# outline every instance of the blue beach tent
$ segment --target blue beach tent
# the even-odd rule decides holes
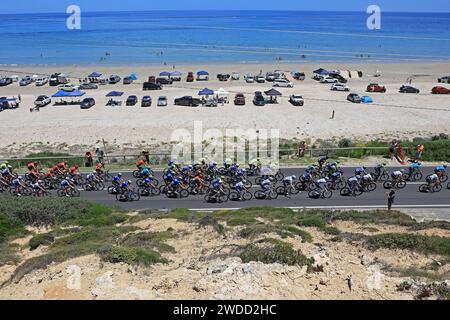
[[[202,71],[197,72],[197,75],[201,76],[205,76],[210,74],[206,71],[202,70]]]
[[[204,95],[208,96],[209,95],[213,95],[214,93],[214,91],[210,89],[206,88],[202,89],[201,91],[199,91],[198,95]]]
[[[368,96],[362,96],[361,98],[361,102],[364,103],[373,103],[373,101],[372,97]]]
[[[92,73],[87,77],[92,78],[98,78],[102,76],[103,75],[97,72],[94,72]]]
[[[158,75],[161,77],[168,77],[172,74],[169,72],[162,72]]]
[[[80,97],[84,95],[86,93],[82,91],[76,90],[69,92],[63,90],[59,90],[59,91],[55,93],[52,97],[64,98],[71,97]]]
[[[110,92],[105,96],[108,97],[121,97],[123,94],[123,92],[116,91],[112,91]]]

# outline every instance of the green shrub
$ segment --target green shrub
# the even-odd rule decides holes
[[[49,245],[54,242],[55,238],[53,234],[51,233],[46,233],[42,234],[38,234],[31,238],[29,242],[30,250],[34,250],[38,248],[39,246],[44,245]]]
[[[168,260],[164,258],[157,252],[152,250],[148,250],[140,248],[136,248],[116,246],[106,246],[98,250],[97,253],[103,261],[113,263],[120,263],[122,262],[131,265],[143,265],[147,266],[158,263],[168,263]]]
[[[16,264],[19,262],[19,258],[14,249],[8,244],[4,242],[2,244],[0,241],[0,267],[4,265],[11,264]]]
[[[124,246],[155,250],[161,253],[164,252],[170,252],[174,253],[175,249],[171,246],[163,242],[174,237],[173,233],[169,231],[164,232],[147,232],[131,233],[125,236],[123,240],[119,243]]]
[[[19,220],[11,216],[7,215],[0,210],[0,243],[1,243],[7,240],[8,238],[13,237],[18,237],[27,233],[23,223]]]

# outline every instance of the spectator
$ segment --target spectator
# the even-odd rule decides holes
[[[297,157],[304,157],[306,149],[307,149],[307,145],[305,141],[303,141],[299,143],[297,155],[299,156]]]
[[[423,144],[418,144],[416,148],[415,159],[413,160],[418,161],[419,161],[421,157],[425,147],[424,146]]]
[[[398,142],[395,138],[391,143],[389,149],[389,158],[392,160],[394,157],[395,151],[398,145]]]
[[[142,151],[142,156],[147,164],[151,163],[150,162],[149,159],[150,161],[149,156],[149,151],[145,150]]]
[[[390,191],[386,193],[388,201],[388,211],[391,211],[391,209],[395,199],[396,193],[394,189],[391,189]]]
[[[86,159],[85,166],[88,167],[92,167],[93,165],[93,157],[91,151],[87,151],[85,155]]]
[[[96,154],[98,163],[103,163],[104,157],[104,151],[97,147],[95,152]]]

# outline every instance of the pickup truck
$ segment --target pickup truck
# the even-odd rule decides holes
[[[196,107],[200,105],[201,103],[200,99],[194,98],[191,96],[183,96],[185,97],[178,98],[174,100],[174,104],[176,105],[187,106],[194,106]]]

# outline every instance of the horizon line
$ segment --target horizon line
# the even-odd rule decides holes
[[[281,10],[261,9],[256,10],[246,9],[200,9],[158,9],[154,10],[120,10],[98,11],[85,11],[85,13],[117,13],[124,12],[122,13],[151,12],[195,12],[222,12],[226,11],[235,12],[317,12],[340,13],[362,13],[366,14],[366,11],[362,10],[305,10],[297,9],[293,10],[285,9]],[[0,13],[0,16],[5,15],[26,15],[49,14],[56,14],[67,15],[67,12],[55,11],[48,11],[46,12],[19,12],[21,13],[14,12]],[[391,13],[430,14],[450,14],[450,11],[382,11],[385,13]]]

